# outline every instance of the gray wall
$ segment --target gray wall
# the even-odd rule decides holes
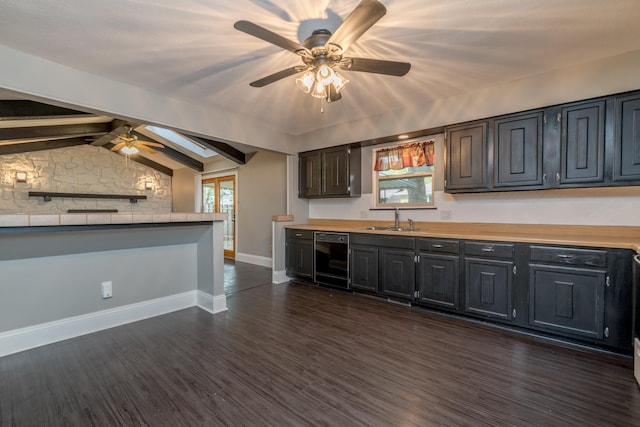
[[[172,187],[173,199],[172,208],[173,212],[193,212],[195,207],[194,182],[195,171],[189,168],[175,169],[172,179]]]
[[[107,251],[39,258],[0,261],[0,332],[6,331],[116,307],[195,290],[197,286],[197,243]],[[101,299],[101,285],[103,281],[113,281],[113,298]]]
[[[276,215],[282,215],[287,213],[287,155],[268,151],[260,151],[249,155],[248,163],[240,166],[220,156],[205,164],[205,175],[225,171],[237,171],[238,177],[238,211],[237,215],[238,237],[236,252],[240,254],[245,254],[271,258],[271,216]],[[193,186],[189,189],[183,186],[174,188],[174,207],[177,199],[182,197],[183,191],[195,198]],[[186,178],[179,178],[185,183]]]

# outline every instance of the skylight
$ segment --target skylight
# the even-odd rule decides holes
[[[204,158],[209,158],[218,154],[217,152],[202,145],[171,130],[150,125],[146,125],[145,128],[151,132],[165,139],[170,142],[179,146],[191,152]]]

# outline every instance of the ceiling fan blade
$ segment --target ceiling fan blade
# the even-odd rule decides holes
[[[111,148],[111,151],[117,151],[126,145],[126,143],[125,142],[122,142],[118,143]]]
[[[386,14],[386,9],[384,5],[376,0],[362,0],[359,4],[343,22],[340,26],[330,37],[325,46],[328,48],[331,45],[339,47],[342,53],[346,51],[357,39],[373,25]]]
[[[303,71],[308,68],[304,66],[295,66],[290,68],[280,71],[265,77],[251,83],[250,82],[250,86],[255,87],[263,87],[274,82],[292,75]]]
[[[298,43],[288,39],[265,28],[251,22],[244,20],[240,20],[235,23],[233,27],[240,31],[241,31],[292,52],[301,56],[311,56],[311,52],[306,48]]]
[[[347,59],[340,64],[340,68],[349,71],[356,71],[383,74],[395,76],[403,76],[408,73],[411,67],[410,63],[372,59],[360,58],[345,58]]]
[[[156,154],[157,152],[157,151],[150,148],[143,144],[137,144],[136,147],[151,154]]]
[[[164,148],[165,147],[163,144],[155,142],[150,141],[146,141],[138,140],[138,144],[142,144],[143,145],[156,147],[160,148]]]

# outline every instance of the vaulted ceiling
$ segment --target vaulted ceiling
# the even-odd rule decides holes
[[[336,137],[354,123],[374,123],[382,116],[400,117],[413,115],[427,104],[524,78],[630,52],[640,52],[640,2],[636,0],[558,0],[550,2],[535,0],[382,0],[388,13],[348,49],[351,56],[409,62],[413,65],[407,76],[399,77],[344,71],[351,81],[339,102],[331,103],[321,114],[319,100],[297,90],[293,76],[260,88],[249,87],[249,82],[302,62],[298,56],[234,29],[234,22],[245,19],[265,27],[289,39],[300,43],[316,29],[323,28],[334,31],[360,1],[356,0],[237,0],[232,2],[217,0],[119,0],[107,1],[65,0],[33,0],[17,2],[0,2],[0,87],[15,95],[119,119],[160,125],[223,143],[238,143],[292,153],[302,140],[326,138],[326,145],[349,142]],[[375,138],[383,131],[374,126],[357,134]],[[384,131],[400,132],[416,130],[388,127]],[[419,119],[401,126],[421,126]]]

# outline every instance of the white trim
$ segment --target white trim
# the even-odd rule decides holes
[[[81,315],[0,333],[0,357],[60,341],[141,320],[196,306],[214,314],[226,310],[226,295],[210,296],[211,310],[201,306],[199,299],[201,291],[189,291],[177,294]]]
[[[223,294],[215,296],[200,290],[196,291],[197,301],[197,306],[202,309],[212,314],[214,314],[225,311],[227,310],[226,301],[226,296]]]
[[[272,268],[272,258],[254,255],[250,254],[238,253],[236,255],[236,261],[248,263],[261,266]]]
[[[284,271],[273,271],[272,274],[272,283],[277,284],[284,283],[288,281],[289,281],[289,279],[286,275],[286,271],[282,270]]]

